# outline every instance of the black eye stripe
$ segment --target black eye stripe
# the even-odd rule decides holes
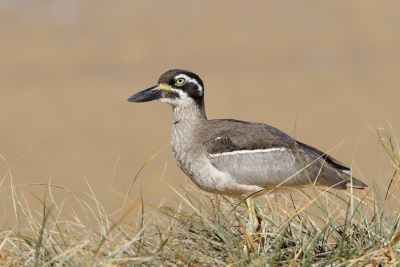
[[[198,85],[190,82],[188,82],[181,88],[182,90],[183,91],[188,94],[189,97],[196,98],[202,97],[203,94],[201,89],[200,91]]]

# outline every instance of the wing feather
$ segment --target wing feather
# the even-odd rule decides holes
[[[198,131],[201,135],[197,137],[205,151],[209,155],[210,161],[215,167],[230,174],[233,178],[250,185],[256,185],[265,187],[278,185],[283,182],[290,186],[300,186],[309,184],[317,179],[317,184],[344,189],[347,182],[342,174],[342,170],[349,170],[346,166],[328,155],[317,149],[297,141],[281,131],[269,125],[231,120],[211,120],[200,127],[204,127]],[[301,171],[306,167],[305,171]]]

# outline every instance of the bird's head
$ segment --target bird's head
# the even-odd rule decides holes
[[[158,84],[135,94],[128,98],[128,101],[133,102],[146,102],[156,100],[160,102],[169,104],[175,107],[188,105],[196,103],[199,104],[203,102],[204,94],[204,85],[199,76],[192,72],[179,69],[174,69],[168,71],[161,75],[158,81]]]

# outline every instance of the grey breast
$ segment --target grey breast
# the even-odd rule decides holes
[[[315,182],[316,185],[328,186],[338,189],[345,189],[349,179],[348,168],[336,160],[317,149],[297,141],[281,131],[269,125],[233,120],[210,120],[198,126],[196,140],[203,145],[205,151],[208,155],[211,163],[219,170],[228,173],[241,184],[254,185],[262,187],[272,187],[278,185],[294,187],[308,185]]]

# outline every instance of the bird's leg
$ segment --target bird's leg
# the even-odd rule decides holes
[[[259,222],[255,207],[253,197],[252,199],[251,197],[246,199],[246,202],[248,214],[249,217],[246,226],[247,231],[252,235],[254,235],[260,228],[260,222]]]

